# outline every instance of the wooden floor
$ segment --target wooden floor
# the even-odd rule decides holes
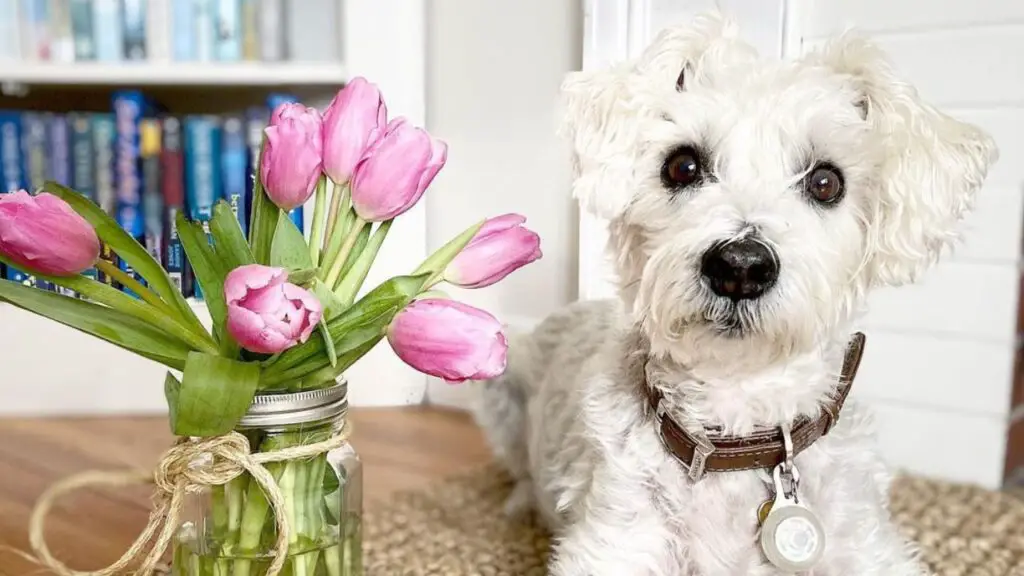
[[[35,500],[48,485],[68,475],[87,470],[115,470],[132,467],[149,470],[172,440],[165,418],[80,418],[76,419],[0,419],[0,576],[23,576],[42,573],[37,567],[3,549],[10,547],[28,551],[27,522]],[[398,490],[408,489],[488,461],[489,453],[477,428],[464,413],[426,408],[401,409],[365,409],[353,411],[353,443],[365,462],[365,483],[368,506]],[[147,520],[149,489],[142,487],[112,493],[84,491],[59,503],[48,521],[47,540],[56,556],[74,569],[85,570],[106,566],[126,550]]]

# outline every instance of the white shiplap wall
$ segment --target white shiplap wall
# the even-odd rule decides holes
[[[1019,55],[1024,53],[1024,2],[994,0],[788,0],[789,51],[802,52],[850,26],[866,32],[888,52],[897,69],[918,88],[924,98],[955,117],[975,123],[994,135],[1002,155],[981,193],[976,212],[967,220],[964,246],[914,286],[880,291],[874,295],[865,324],[869,345],[855,394],[872,404],[877,412],[883,451],[897,465],[918,472],[995,487],[1002,482],[1006,431],[1009,419],[1016,331],[1024,165],[1018,160],[1024,152],[1024,70]]]

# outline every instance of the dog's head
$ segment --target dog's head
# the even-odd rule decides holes
[[[771,342],[775,350],[805,350],[849,324],[871,287],[900,285],[915,280],[957,237],[957,224],[971,208],[996,150],[990,138],[974,127],[947,116],[920,100],[914,88],[900,80],[878,47],[848,34],[796,62],[762,59],[736,36],[733,24],[712,14],[689,25],[664,31],[640,57],[609,70],[573,73],[562,86],[567,110],[566,131],[574,148],[574,194],[586,209],[610,221],[611,246],[624,299],[644,325],[654,345],[669,346],[685,338],[691,345],[715,341]]]

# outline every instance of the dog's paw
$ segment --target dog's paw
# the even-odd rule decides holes
[[[514,520],[520,520],[526,517],[532,510],[534,501],[533,494],[533,486],[531,481],[523,479],[517,482],[504,504],[503,512],[507,518]]]

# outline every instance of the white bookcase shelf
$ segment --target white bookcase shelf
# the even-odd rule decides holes
[[[347,78],[343,64],[331,62],[283,62],[279,63],[251,62],[224,63],[216,62],[152,62],[86,63],[17,62],[13,63],[0,63],[0,82],[7,84],[36,85],[107,85],[154,86],[333,86],[344,84]]]

